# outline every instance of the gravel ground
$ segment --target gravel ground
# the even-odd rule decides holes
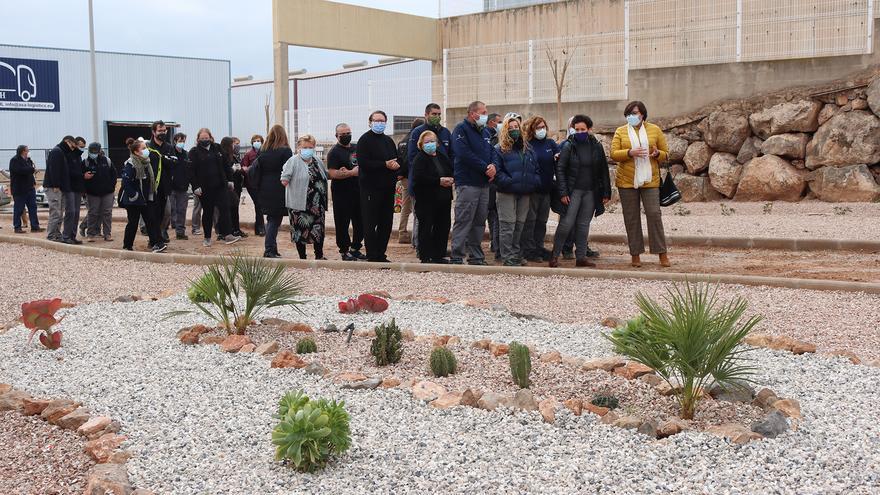
[[[74,432],[62,429],[50,424],[36,416],[26,417],[17,412],[6,411],[0,413],[0,493],[11,495],[16,494],[26,495],[43,494],[80,494],[85,487],[87,472],[95,464],[84,452],[85,440]]]
[[[124,311],[106,302],[66,310],[66,346],[55,356],[25,344],[25,331],[20,327],[0,336],[0,381],[13,383],[34,393],[79,398],[98,413],[108,413],[122,422],[134,456],[128,464],[133,483],[164,493],[276,493],[305,492],[340,493],[466,493],[585,492],[608,493],[877,493],[880,485],[880,431],[875,404],[880,403],[880,369],[850,365],[844,360],[757,350],[752,355],[759,368],[758,383],[800,401],[804,415],[800,428],[779,438],[736,447],[708,435],[690,432],[662,441],[650,441],[634,432],[600,425],[590,415],[575,417],[561,410],[555,426],[544,424],[538,415],[507,415],[464,408],[438,412],[397,390],[367,392],[349,391],[296,370],[270,369],[264,358],[252,355],[227,355],[212,347],[179,345],[174,336],[179,327],[198,322],[195,316],[161,322],[163,312],[185,306],[182,296],[161,301],[128,303]],[[353,448],[323,472],[311,475],[298,474],[273,462],[270,436],[277,400],[287,390],[303,387],[309,395],[344,399],[352,416]],[[365,323],[393,317],[418,332],[443,330],[469,340],[483,337],[540,341],[567,354],[590,356],[608,353],[608,346],[595,327],[542,326],[501,314],[423,303],[392,304],[386,315],[361,317]],[[270,315],[292,320],[298,316],[290,309],[273,311]],[[311,317],[323,321],[318,304]]]

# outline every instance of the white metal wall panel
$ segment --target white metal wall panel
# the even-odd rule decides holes
[[[265,136],[267,132],[266,115],[266,105],[269,104],[269,127],[274,124],[274,102],[273,85],[271,82],[237,86],[233,86],[232,93],[232,135],[240,138],[243,143],[248,143],[251,135],[258,134]]]

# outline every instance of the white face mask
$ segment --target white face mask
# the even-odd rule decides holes
[[[535,134],[536,138],[541,140],[545,139],[547,135],[547,131],[546,128],[541,128],[543,129],[538,129]]]

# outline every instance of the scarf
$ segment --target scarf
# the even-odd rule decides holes
[[[633,188],[638,189],[643,185],[649,183],[652,179],[652,170],[650,157],[634,157],[635,168],[634,173]],[[648,139],[644,121],[637,132],[631,125],[627,125],[628,135],[632,148],[648,148]]]
[[[132,165],[137,180],[142,182],[145,178],[149,178],[149,182],[151,189],[148,194],[145,194],[146,198],[151,200],[153,195],[153,189],[155,182],[154,173],[149,158],[145,158],[139,155],[132,154],[129,161]]]

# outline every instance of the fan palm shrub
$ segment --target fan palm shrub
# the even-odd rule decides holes
[[[268,263],[261,258],[248,257],[241,253],[235,253],[219,262],[208,266],[202,276],[192,281],[188,293],[196,296],[189,298],[199,311],[219,323],[231,333],[244,334],[248,325],[255,320],[265,309],[284,306],[293,306],[297,309],[304,301],[298,299],[302,292],[302,283],[298,278],[286,273],[284,266]],[[193,309],[168,312],[168,317],[194,313]]]
[[[717,289],[705,284],[686,283],[683,288],[674,284],[664,298],[668,309],[641,293],[636,296],[640,316],[606,336],[614,345],[615,351],[651,368],[672,387],[680,406],[680,416],[685,419],[692,419],[703,390],[708,388],[713,382],[727,388],[737,387],[749,382],[754,368],[743,354],[749,350],[739,345],[749,332],[762,320],[758,315],[741,322],[748,302],[738,297],[726,303],[718,302]]]

